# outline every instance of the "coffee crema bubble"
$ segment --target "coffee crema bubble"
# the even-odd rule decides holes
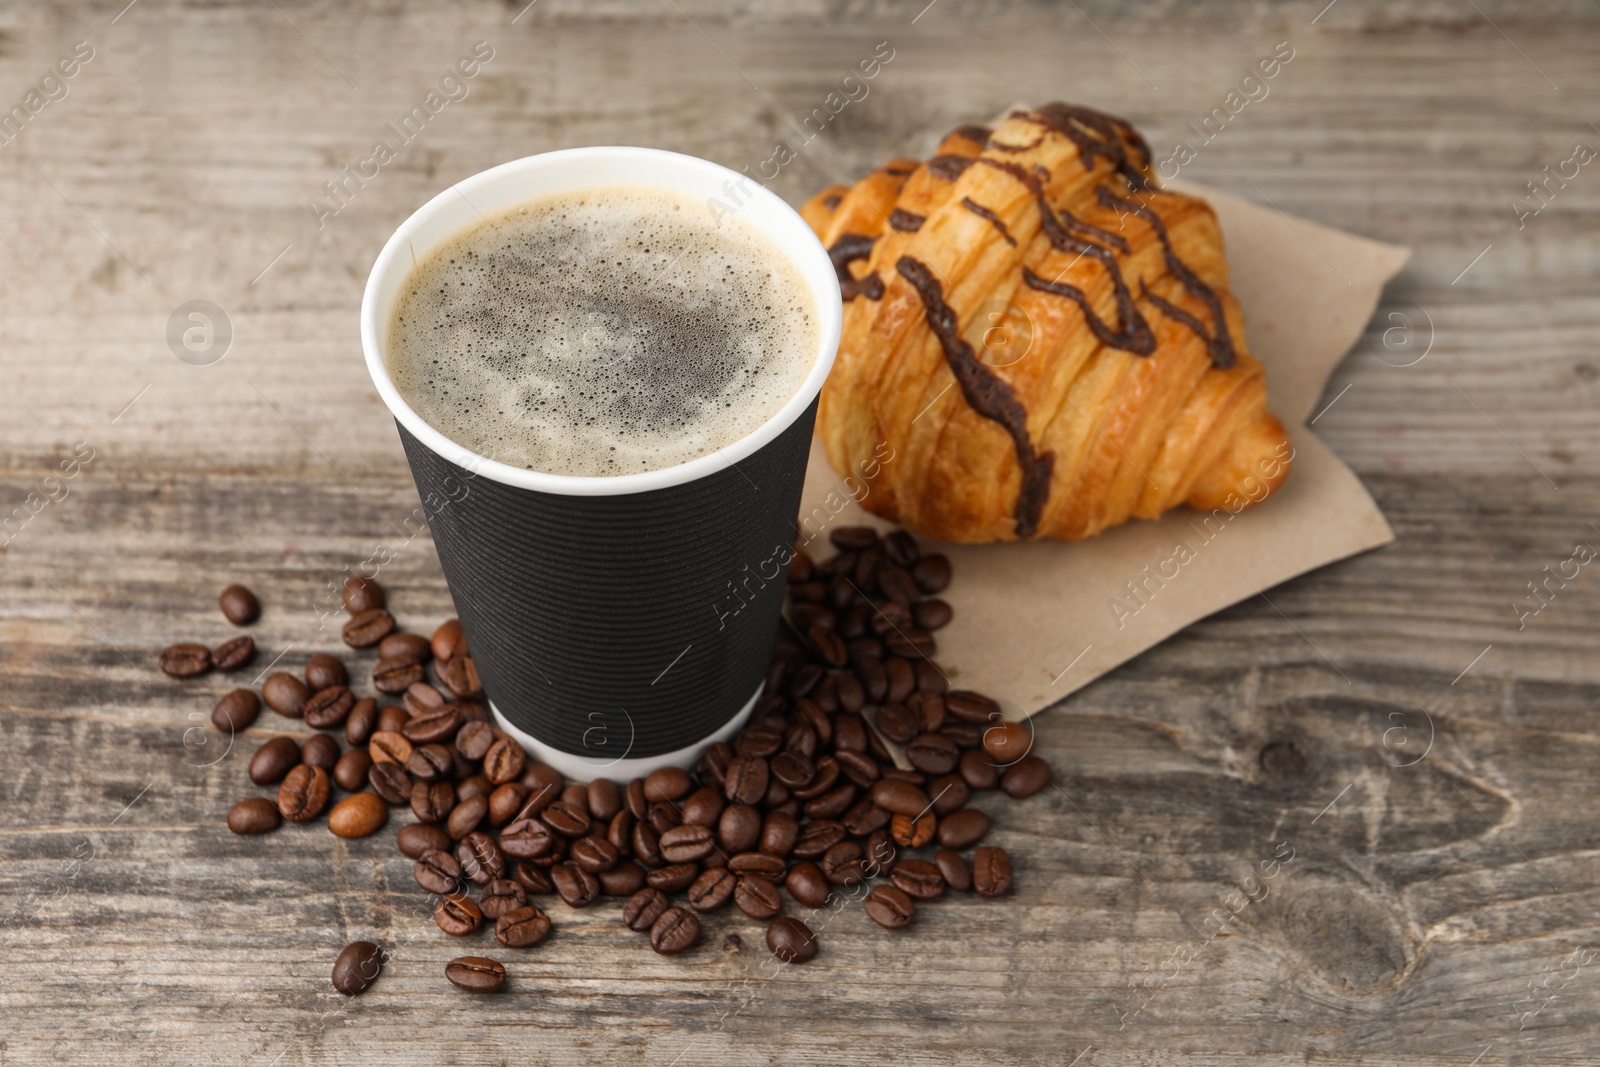
[[[814,364],[818,345],[818,321],[801,272],[770,238],[737,218],[713,222],[702,204],[674,191],[619,185],[584,189],[522,204],[461,230],[421,259],[404,280],[391,308],[386,359],[396,388],[421,418],[451,440],[482,456],[527,469],[564,475],[615,476],[668,468],[714,452],[754,432],[796,394]]]

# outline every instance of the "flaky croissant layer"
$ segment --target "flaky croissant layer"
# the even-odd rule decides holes
[[[1144,139],[1125,122],[1085,108],[1055,104],[1013,113],[997,128],[961,127],[926,161],[894,159],[855,184],[823,190],[801,212],[830,250],[846,304],[841,349],[821,397],[817,428],[833,468],[860,485],[865,508],[929,537],[956,542],[1086,538],[1132,517],[1153,518],[1178,505],[1236,510],[1265,500],[1286,479],[1293,452],[1283,427],[1267,409],[1264,370],[1247,350],[1214,212],[1201,200],[1157,188]]]

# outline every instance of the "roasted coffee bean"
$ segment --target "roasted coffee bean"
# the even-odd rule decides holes
[[[633,829],[637,822],[631,812],[623,808],[614,815],[607,827],[605,836],[624,858],[632,855],[632,847]]]
[[[876,731],[868,731],[868,747],[867,754],[871,756],[878,765],[881,773],[881,768],[894,765],[894,756],[888,748],[886,743]]]
[[[477,903],[463,893],[451,892],[441,897],[434,907],[433,916],[437,926],[445,933],[454,936],[467,936],[477,931],[483,920],[483,914]]]
[[[519,780],[519,784],[527,787],[528,795],[518,817],[532,817],[541,813],[560,796],[562,780],[559,774],[547,766],[538,764],[528,764]]]
[[[903,704],[915,690],[915,670],[908,660],[896,655],[887,658],[884,663],[887,681],[884,699],[885,703],[896,703]]]
[[[808,694],[808,698],[824,711],[831,715],[840,711],[837,695],[837,679],[840,675],[828,674],[823,677],[812,691]]]
[[[784,963],[802,964],[814,958],[819,950],[816,937],[804,923],[792,917],[779,917],[774,920],[768,928],[766,939],[769,950]]]
[[[922,592],[931,595],[941,592],[948,586],[951,576],[951,565],[944,555],[936,553],[922,556],[911,565],[911,573]]]
[[[587,787],[580,783],[567,783],[562,790],[559,800],[564,803],[587,815],[588,811],[587,802]]]
[[[960,809],[966,805],[971,795],[971,791],[965,780],[959,774],[948,774],[937,778],[928,784],[927,791],[931,797],[932,809],[936,815],[941,816]]]
[[[751,918],[759,920],[770,919],[778,914],[782,906],[782,900],[777,884],[769,878],[759,875],[748,875],[738,878],[733,897],[738,908]]]
[[[785,858],[792,850],[798,837],[799,825],[794,815],[780,811],[773,811],[768,814],[763,822],[759,842],[758,851]]]
[[[825,904],[831,892],[830,884],[818,866],[811,861],[803,861],[793,865],[789,870],[784,883],[791,895],[801,904],[813,908],[819,908]]]
[[[891,873],[898,861],[899,852],[886,829],[880,829],[871,833],[864,843],[862,865],[864,875],[868,878],[884,877]]]
[[[1001,722],[1001,710],[999,704],[989,697],[967,690],[951,690],[945,694],[945,705],[950,716],[960,722],[981,724],[987,726]]]
[[[653,949],[662,955],[674,955],[689,949],[698,941],[700,934],[700,922],[692,912],[680,907],[669,907],[657,919],[650,929],[650,942]]]
[[[544,809],[540,818],[548,827],[564,837],[574,839],[585,836],[591,831],[592,821],[585,811],[563,800],[558,800]]]
[[[492,959],[473,956],[463,956],[449,962],[445,969],[445,977],[455,987],[469,993],[480,994],[490,994],[500,992],[506,983],[506,971],[503,965]]]
[[[394,763],[402,766],[408,764],[414,751],[412,744],[403,734],[380,729],[371,735],[368,745],[369,752],[375,763]]]
[[[934,598],[923,600],[913,606],[912,615],[914,624],[920,629],[931,632],[936,631],[949,624],[953,616],[953,610],[950,604],[943,599]]]
[[[429,639],[417,634],[395,632],[384,638],[379,645],[379,659],[384,660],[410,656],[424,663],[433,657]]]
[[[807,697],[822,680],[825,675],[825,669],[816,664],[808,663],[800,667],[795,673],[788,686],[788,696],[796,700]]]
[[[878,575],[885,564],[882,552],[876,548],[869,548],[858,553],[853,573],[853,580],[862,594],[869,594],[878,589]]]
[[[366,941],[356,941],[345,946],[337,956],[331,974],[331,981],[336,990],[347,997],[362,994],[375,982],[382,968],[383,953],[376,944]]]
[[[597,875],[604,895],[614,897],[626,897],[630,896],[646,885],[646,870],[634,860],[624,860],[609,870],[601,872]]]
[[[452,776],[455,769],[455,756],[452,749],[442,744],[425,744],[414,748],[406,763],[406,768],[415,780],[428,782],[445,780]]]
[[[954,812],[942,818],[938,830],[938,838],[942,847],[956,850],[963,849],[975,844],[985,836],[990,826],[990,819],[984,812],[969,808]]]
[[[932,659],[922,659],[913,662],[913,669],[917,691],[941,697],[949,690],[948,678]]]
[[[632,852],[646,867],[659,868],[665,863],[659,848],[659,836],[647,822],[639,822],[632,828]]]
[[[413,813],[420,821],[432,823],[444,823],[455,804],[455,795],[452,783],[441,781],[415,781],[412,786],[410,796],[410,803]]]
[[[819,658],[824,662],[835,667],[844,667],[849,661],[848,650],[843,640],[831,629],[813,624],[807,632],[807,638]]]
[[[693,789],[693,780],[687,772],[677,767],[664,767],[651,772],[642,785],[644,799],[649,802],[677,801],[688,795]]]
[[[487,802],[495,787],[483,774],[469,774],[455,783],[458,803],[479,796]],[[458,752],[455,757],[456,761],[453,773],[460,775],[465,770],[470,770],[470,762],[464,767]]]
[[[342,627],[341,636],[346,644],[355,648],[367,648],[377,644],[395,629],[396,623],[392,615],[382,608],[371,608],[354,614]]]
[[[946,884],[938,866],[933,863],[918,859],[904,859],[897,863],[890,877],[893,884],[914,900],[933,900],[944,894]]]
[[[569,848],[569,859],[580,867],[593,874],[599,875],[615,867],[621,860],[620,851],[604,837],[590,835],[573,841]]]
[[[770,775],[787,788],[802,788],[807,785],[814,779],[816,772],[815,764],[804,755],[793,751],[785,751],[779,753],[769,761]],[[805,728],[808,736],[815,736],[810,734],[809,728]]]
[[[836,818],[848,810],[857,798],[858,790],[854,784],[844,783],[817,798],[806,802],[803,809],[808,818],[815,820],[823,820]]]
[[[854,666],[855,675],[863,689],[867,701],[881,704],[886,698],[889,681],[886,668],[880,659],[867,656],[855,657]]]
[[[531,859],[548,854],[553,848],[555,839],[550,829],[537,819],[523,818],[506,825],[499,835],[500,846],[506,854],[519,859]]]
[[[226,587],[219,596],[219,606],[222,613],[229,622],[237,626],[244,626],[254,623],[260,616],[261,606],[255,595],[247,588],[241,585],[234,584]]]
[[[514,877],[525,889],[529,894],[546,895],[554,894],[556,889],[547,869],[532,862],[527,862],[516,865]]]
[[[722,849],[731,854],[753,849],[759,839],[762,822],[759,812],[751,805],[736,803],[725,808],[718,822],[717,837]]]
[[[237,670],[249,664],[254,658],[256,647],[253,638],[247,635],[242,635],[225,641],[217,646],[211,653],[212,662],[217,669],[227,672]]]
[[[439,690],[426,682],[418,681],[406,688],[402,697],[402,704],[409,719],[444,706],[449,702]]]
[[[318,767],[330,773],[336,765],[340,755],[340,751],[336,740],[328,734],[316,734],[306,740],[301,747],[301,762]]]
[[[842,824],[831,820],[813,820],[801,825],[792,852],[794,856],[806,859],[813,859],[821,856],[830,848],[844,839],[846,832]]]
[[[715,828],[727,804],[720,791],[707,787],[695,791],[681,803],[683,823]]]
[[[952,890],[963,892],[970,890],[972,885],[972,870],[967,861],[957,852],[947,849],[942,849],[935,853],[934,861],[943,880]]]
[[[999,769],[984,751],[972,750],[962,753],[959,762],[959,774],[972,791],[982,791],[996,789],[999,784]]]
[[[736,754],[742,756],[769,757],[779,751],[783,747],[784,736],[782,732],[769,726],[757,724],[746,728],[736,737],[734,747]]]
[[[874,725],[889,740],[903,745],[925,729],[920,716],[914,714],[904,705],[890,703],[880,707],[874,719]]]
[[[493,879],[485,885],[480,893],[478,902],[485,919],[497,920],[504,915],[526,906],[526,889],[514,880],[502,877]]]
[[[1010,889],[1012,882],[1011,867],[1008,854],[1000,847],[984,846],[976,851],[972,865],[973,887],[980,896],[991,897],[1002,895]]]
[[[210,649],[202,645],[191,643],[179,643],[170,646],[161,652],[158,661],[159,668],[170,676],[178,678],[196,677],[209,671],[213,666]]]
[[[906,757],[916,769],[930,775],[942,775],[956,768],[961,752],[956,744],[941,733],[925,732],[914,737],[905,747]]]
[[[798,633],[808,633],[813,629],[835,630],[838,622],[833,612],[822,603],[796,602],[791,607],[789,613],[789,621]]]
[[[372,792],[358,792],[342,799],[329,811],[328,820],[329,829],[338,837],[350,839],[364,837],[374,833],[386,823],[388,815],[388,806]]]
[[[947,713],[942,694],[920,690],[911,694],[905,706],[918,726],[918,731],[936,732],[947,723]]]
[[[922,814],[930,809],[931,801],[927,793],[918,787],[907,782],[895,779],[884,779],[877,782],[872,786],[871,795],[873,802],[890,812],[914,817]]]
[[[295,823],[308,822],[321,814],[327,806],[331,787],[328,776],[325,770],[302,763],[290,770],[279,787],[277,805],[285,820]]]
[[[454,736],[454,744],[460,754],[470,760],[482,760],[491,746],[498,739],[495,729],[486,723],[465,723],[460,725]],[[452,710],[459,714],[459,706],[449,705]]]
[[[858,552],[875,546],[878,542],[878,534],[872,527],[860,525],[837,527],[830,532],[829,539],[833,546],[841,552]]]
[[[277,807],[269,800],[259,797],[252,797],[237,802],[230,808],[227,818],[227,825],[233,833],[243,835],[256,835],[274,830],[281,824],[281,815]]]
[[[345,720],[344,731],[347,743],[353,746],[366,745],[375,729],[377,715],[377,703],[372,697],[356,700]]]
[[[869,789],[878,779],[881,773],[878,763],[870,756],[864,753],[852,751],[841,751],[836,753],[835,758],[843,774],[850,782],[863,789]]]
[[[893,815],[890,825],[891,839],[898,845],[905,848],[922,848],[931,843],[935,835],[937,827],[937,818],[930,813],[917,817],[901,814]]]
[[[542,941],[551,931],[552,923],[547,914],[536,906],[525,904],[512,910],[497,915],[494,933],[496,940],[505,947],[520,948],[530,947]]]
[[[684,823],[661,834],[659,840],[661,854],[670,864],[689,863],[701,860],[712,852],[715,847],[714,833],[710,827],[691,823]]]
[[[305,666],[304,675],[307,686],[313,693],[336,686],[347,686],[349,682],[348,672],[342,661],[331,655],[324,653],[316,653],[309,658]]]
[[[670,902],[666,894],[656,888],[646,887],[633,894],[625,904],[623,914],[624,923],[632,930],[641,932],[648,931],[659,916],[669,908]]]
[[[828,755],[817,758],[815,765],[815,773],[811,781],[804,787],[794,787],[791,791],[793,796],[801,801],[810,800],[820,796],[837,786],[841,773],[840,767],[834,756]]]
[[[401,732],[407,739],[415,744],[448,744],[453,742],[463,727],[462,709],[456,704],[445,704],[435,708],[427,709],[407,721]]]
[[[853,841],[845,840],[835,845],[824,853],[819,865],[823,873],[832,884],[843,887],[854,886],[866,879],[862,864],[864,853],[862,846]]]
[[[447,833],[435,826],[422,823],[412,823],[402,828],[397,835],[397,845],[402,854],[415,860],[430,850],[448,850],[453,845]]]
[[[881,568],[877,576],[879,588],[885,598],[910,608],[922,598],[922,592],[908,570],[893,564]]]
[[[890,813],[879,807],[868,797],[862,797],[839,819],[852,836],[863,837],[888,825],[891,817]]]
[[[893,656],[903,657],[907,660],[930,657],[937,655],[937,642],[931,633],[911,626],[892,631],[882,636],[886,650]]]
[[[808,722],[796,721],[788,727],[784,735],[783,752],[804,757],[809,763],[813,761],[819,745],[815,730]],[[776,756],[769,760],[769,771],[773,762]]]
[[[345,610],[352,615],[385,606],[386,600],[383,589],[373,579],[361,576],[348,576],[342,588],[341,597]]]
[[[433,654],[438,660],[446,661],[466,651],[466,642],[459,619],[451,618],[439,626],[431,636],[430,644]]]
[[[478,829],[487,813],[488,801],[484,796],[478,795],[462,799],[458,793],[456,805],[451,809],[446,821],[446,830],[451,838],[458,841]]]
[[[588,782],[588,809],[592,818],[598,821],[609,823],[612,818],[624,808],[621,788],[611,779],[598,778]]]
[[[473,660],[470,655],[463,654],[447,660],[441,678],[458,699],[470,699],[481,695],[483,691],[481,682]]]
[[[919,551],[914,536],[906,530],[897,529],[885,534],[882,539],[882,549],[886,557],[897,565],[909,567],[918,559]]]
[[[466,877],[477,885],[485,885],[494,879],[504,876],[506,869],[505,857],[495,839],[488,834],[480,831],[473,831],[463,837],[456,847],[456,856]]]
[[[762,799],[767,790],[769,771],[767,760],[758,756],[738,756],[729,764],[724,785],[724,793],[730,801],[747,804],[756,804]]]
[[[1053,782],[1053,773],[1048,763],[1038,756],[1030,755],[1022,758],[1004,772],[1001,777],[1000,786],[1007,795],[1015,799],[1023,799],[1038,792]]]
[[[666,866],[648,873],[647,880],[651,886],[668,893],[677,892],[687,888],[699,874],[699,865],[692,863],[680,863]]]
[[[494,787],[487,798],[489,822],[494,826],[499,827],[507,825],[516,818],[527,798],[527,788],[519,782],[510,782]]]
[[[501,784],[518,779],[525,767],[526,755],[520,744],[512,738],[502,737],[492,744],[483,759],[483,771],[492,783]]]
[[[413,783],[409,775],[401,765],[394,763],[378,763],[374,762],[368,772],[367,781],[372,790],[391,806],[409,803],[413,788]]]
[[[853,566],[854,560],[843,563],[844,572],[835,575],[828,583],[825,602],[837,612],[849,607],[856,599],[857,591],[849,573]]]
[[[721,909],[729,903],[733,896],[739,877],[726,868],[712,868],[703,871],[689,887],[686,894],[690,906],[695,912],[705,913]]]
[[[410,686],[424,680],[425,676],[425,669],[420,658],[411,653],[399,657],[382,659],[372,668],[372,685],[380,692],[388,694],[401,694],[406,692]]]
[[[331,729],[343,723],[355,704],[355,697],[345,685],[335,685],[315,692],[304,704],[302,710],[303,717],[308,725],[318,729]]]
[[[259,715],[260,700],[252,690],[242,688],[233,690],[220,699],[214,707],[211,717],[212,724],[220,731],[229,735],[243,731],[251,725]]]
[[[404,726],[411,718],[411,714],[407,709],[392,705],[385,705],[378,708],[374,724],[374,733],[389,733],[403,737],[402,733]]]
[[[871,919],[887,929],[900,929],[910,924],[915,916],[915,905],[911,897],[903,890],[893,885],[879,885],[871,890],[864,902],[863,908]]]
[[[276,712],[290,718],[302,718],[304,706],[311,694],[310,689],[297,677],[286,672],[274,672],[267,677],[262,687],[262,696],[265,703]]]
[[[563,862],[554,865],[550,870],[551,878],[559,895],[565,903],[574,908],[587,907],[599,897],[601,889],[599,881],[595,875],[572,863]]]

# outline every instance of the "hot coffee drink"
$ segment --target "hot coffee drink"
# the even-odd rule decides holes
[[[420,417],[451,440],[487,458],[545,473],[593,476],[632,474],[669,467],[715,452],[756,431],[801,389],[817,355],[819,324],[799,268],[769,238],[735,216],[715,223],[701,203],[671,190],[610,185],[576,191],[518,205],[467,227],[417,261],[391,305],[386,353],[393,384]]]

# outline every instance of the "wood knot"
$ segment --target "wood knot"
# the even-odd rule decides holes
[[[1312,762],[1302,746],[1296,741],[1289,739],[1281,739],[1267,743],[1260,751],[1258,760],[1263,773],[1270,779],[1286,782],[1298,782],[1311,776]]]

